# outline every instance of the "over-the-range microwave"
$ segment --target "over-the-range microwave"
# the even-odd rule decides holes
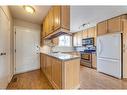
[[[93,37],[91,38],[82,39],[82,46],[90,45],[94,45],[94,38]]]

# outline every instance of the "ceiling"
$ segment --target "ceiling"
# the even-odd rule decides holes
[[[23,7],[24,6],[9,6],[10,9],[12,14],[13,18],[15,18],[23,20],[28,21],[32,23],[39,24],[41,24],[43,19],[48,12],[51,7],[52,6],[32,6],[35,10],[35,14],[30,14],[25,11]]]
[[[71,23],[70,21],[71,25],[70,25],[71,27],[71,32],[76,32],[84,29],[90,27],[97,25],[95,24],[97,23],[112,17],[127,13],[127,6],[71,6],[71,12],[70,16],[71,15],[70,17],[71,21],[70,19]],[[80,26],[85,23],[90,23],[86,26],[84,27]]]
[[[97,23],[112,17],[127,13],[127,6],[71,6],[70,9],[71,9],[70,12],[70,20],[71,32],[75,32],[80,31],[86,28],[91,27],[96,25]],[[42,5],[44,6],[33,6],[35,10],[35,14],[30,14],[25,11],[23,7],[24,6],[9,6],[10,9],[13,17],[19,19],[27,21],[38,24],[41,24],[43,19],[48,12],[51,7],[52,6],[46,6]],[[84,27],[80,25],[84,24],[85,23],[89,23],[88,25]]]

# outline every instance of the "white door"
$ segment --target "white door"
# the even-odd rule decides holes
[[[24,72],[33,70],[41,68],[40,67],[39,50],[40,36],[40,31],[30,29],[21,27],[16,27],[16,46],[15,44],[16,48],[16,63],[15,65],[16,69],[15,73],[22,73]]]
[[[10,38],[9,25],[9,21],[7,17],[4,13],[2,9],[0,7],[0,88],[4,88],[3,89],[7,87],[9,81],[9,77],[10,75],[9,76],[10,68]]]

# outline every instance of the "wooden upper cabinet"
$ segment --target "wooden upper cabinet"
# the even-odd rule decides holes
[[[44,18],[43,25],[43,30],[42,28],[43,32],[42,30],[43,39],[46,35],[46,31],[45,33],[46,29],[46,25],[45,20]]]
[[[45,37],[52,33],[53,35],[53,33],[57,31],[57,32],[60,32],[56,30],[59,30],[59,28],[61,33],[61,29],[65,29],[66,30],[62,32],[65,32],[67,29],[68,33],[70,29],[70,7],[68,6],[53,6],[49,11],[46,17],[45,16],[45,21],[44,19],[43,23],[45,27],[42,27],[45,29],[43,29],[45,32]]]
[[[54,29],[54,25],[53,27],[54,23],[53,25],[54,21],[53,20],[54,16],[54,12],[53,8],[51,8],[48,15],[49,16],[48,20],[49,24],[49,33],[52,33]]]
[[[83,38],[84,39],[88,37],[88,33],[87,29],[83,31],[83,36],[82,34]]]
[[[62,28],[70,30],[70,7],[68,6],[62,6],[61,9],[61,26]]]
[[[49,32],[49,18],[48,20],[49,16],[47,14],[45,21],[45,28],[44,29],[46,37],[47,36]]]
[[[108,20],[108,32],[120,32],[121,30],[121,16],[117,17],[116,17]]]
[[[95,28],[96,27],[91,27],[93,28],[90,28],[86,31],[88,31],[88,37],[95,37],[95,31],[96,33]]]
[[[53,16],[54,14],[53,18],[54,26],[54,30],[57,30],[59,28],[60,28],[61,19],[60,21],[61,17],[61,10],[60,6],[53,6]]]
[[[104,21],[97,24],[97,36],[102,35],[107,33],[107,21]]]

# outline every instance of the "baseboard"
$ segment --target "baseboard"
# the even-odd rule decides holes
[[[12,74],[9,79],[9,82],[7,83],[10,83],[12,79],[14,74]]]
[[[80,89],[80,85],[81,84],[77,85],[74,89],[76,90]]]
[[[14,74],[20,74],[24,73],[29,72],[40,69],[40,66],[39,68],[35,68],[28,70],[27,70],[20,72]]]

